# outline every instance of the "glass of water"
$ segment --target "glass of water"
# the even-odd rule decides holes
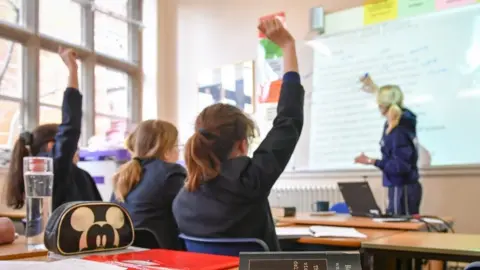
[[[52,208],[53,170],[53,159],[46,157],[25,157],[23,161],[24,168],[25,194],[27,215],[26,220],[26,229],[25,233],[27,244],[29,250],[45,249],[44,242],[44,235],[47,222],[51,214]]]

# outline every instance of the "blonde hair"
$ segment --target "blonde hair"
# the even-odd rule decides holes
[[[402,114],[402,110],[404,98],[403,93],[398,85],[386,85],[381,87],[380,87],[377,93],[377,104],[388,108],[386,114],[388,125],[386,132],[388,135],[394,128],[398,126]]]
[[[167,153],[173,149],[177,142],[178,132],[175,126],[168,122],[160,120],[147,120],[140,123],[132,133],[126,138],[126,147],[132,156],[132,159],[128,162],[122,165],[117,173],[113,177],[113,181],[115,198],[120,202],[124,202],[126,196],[140,180],[142,175],[142,167],[139,159],[157,158],[164,159]]]

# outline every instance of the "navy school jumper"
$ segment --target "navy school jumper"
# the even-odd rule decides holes
[[[55,139],[54,145],[50,153],[39,154],[53,157],[54,177],[52,201],[52,211],[66,202],[79,201],[101,200],[101,197],[91,176],[86,172],[77,167],[73,162],[73,158],[77,149],[81,131],[82,113],[82,96],[78,89],[69,87],[65,90],[62,105],[62,121],[58,129]]]
[[[254,153],[252,158],[246,157],[233,158],[222,162],[219,176],[204,182],[196,191],[190,192],[183,188],[174,200],[173,207],[173,212],[181,233],[191,236],[209,238],[255,238],[263,240],[273,252],[281,249],[276,235],[274,222],[271,213],[268,196],[272,187],[287,165],[299,139],[303,125],[304,90],[300,82],[300,75],[295,72],[289,72],[284,75],[277,111],[277,115],[273,122],[272,128]]]
[[[389,134],[385,134],[388,124],[385,124],[381,141],[381,145],[382,159],[376,161],[374,165],[383,171],[383,185],[388,188],[388,193],[389,203],[387,209],[387,213],[399,215],[405,215],[418,214],[422,195],[422,188],[419,182],[419,173],[417,165],[418,159],[418,153],[416,127],[417,122],[416,115],[407,109],[403,108],[402,115],[398,126],[393,129]]]
[[[180,164],[168,163],[158,159],[145,159],[138,161],[142,167],[142,175],[139,181],[127,195],[124,203],[120,203],[112,196],[111,200],[120,204],[127,209],[132,219],[135,228],[145,228],[150,230],[155,233],[161,249],[183,250],[183,243],[178,237],[179,232],[172,211],[172,204],[175,197],[184,184],[186,176],[186,171]]]

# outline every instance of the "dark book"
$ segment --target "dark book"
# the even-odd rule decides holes
[[[362,270],[359,252],[242,252],[240,255],[240,265],[239,270]]]

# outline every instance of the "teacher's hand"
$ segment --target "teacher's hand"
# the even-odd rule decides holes
[[[374,163],[374,160],[370,158],[363,153],[362,153],[354,159],[355,163],[359,164],[370,165]]]
[[[366,92],[367,93],[374,93],[377,91],[377,87],[373,81],[371,77],[367,72],[366,74],[361,77],[359,79],[362,84],[362,91]]]

